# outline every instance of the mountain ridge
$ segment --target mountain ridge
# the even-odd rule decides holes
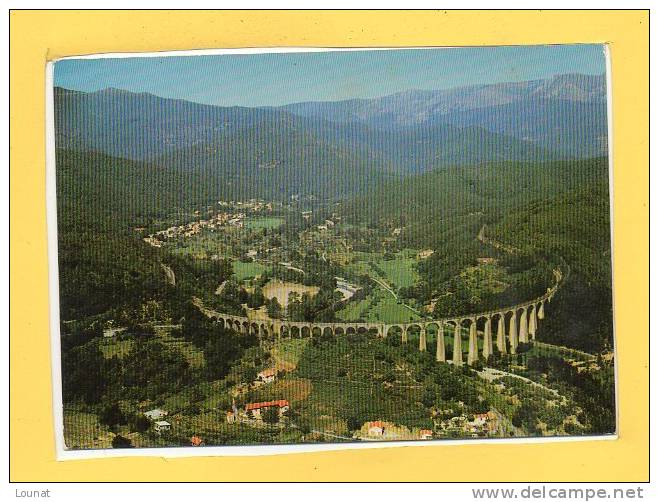
[[[56,144],[58,148],[95,151],[117,157],[163,163],[179,158],[188,150],[218,150],[233,140],[247,159],[264,156],[290,165],[301,160],[291,148],[283,148],[288,133],[291,143],[300,144],[301,137],[313,138],[318,149],[312,156],[320,158],[340,157],[366,159],[382,172],[415,173],[453,165],[467,165],[497,161],[517,161],[586,158],[605,154],[607,149],[605,77],[570,74],[544,80],[468,86],[436,91],[409,90],[380,98],[327,102],[312,102],[272,107],[223,107],[111,88],[89,93],[55,87]],[[252,152],[248,137],[262,137],[264,133],[277,137],[277,145],[259,141],[260,152]],[[238,153],[230,157],[202,163],[209,169],[218,164],[242,163]],[[189,168],[191,163],[174,162],[176,168]],[[277,159],[277,148],[288,156]],[[352,168],[344,162],[344,171]]]

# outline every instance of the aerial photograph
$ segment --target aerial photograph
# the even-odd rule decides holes
[[[617,431],[612,293],[607,57],[604,44],[353,50],[280,50],[65,58],[54,63],[53,78],[57,242],[53,254],[59,277],[59,360],[64,444],[68,450],[412,441],[441,441],[613,435]]]

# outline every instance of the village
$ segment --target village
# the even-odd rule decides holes
[[[252,199],[245,201],[218,201],[217,205],[222,209],[207,207],[206,214],[202,219],[202,212],[198,210],[194,211],[195,220],[182,225],[173,225],[163,230],[159,230],[144,237],[144,241],[154,247],[161,247],[168,239],[179,238],[187,238],[199,234],[202,230],[206,229],[212,232],[223,227],[243,228],[248,214],[268,214],[272,213],[275,203],[256,199]],[[140,232],[144,231],[145,227],[137,227],[133,230]]]

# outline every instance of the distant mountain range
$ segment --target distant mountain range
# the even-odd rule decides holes
[[[606,77],[576,74],[564,74],[550,79],[463,87],[435,91],[411,90],[375,99],[356,99],[344,101],[297,103],[278,108],[301,116],[322,118],[333,122],[363,124],[376,129],[408,132],[423,131],[438,125],[451,125],[459,128],[476,127],[495,134],[502,134],[556,153],[564,157],[587,157],[606,154],[607,141]]]
[[[489,162],[553,160],[591,157],[605,154],[607,149],[606,90],[604,76],[562,75],[547,80],[474,86],[434,91],[412,90],[380,98],[327,102],[298,103],[279,107],[246,108],[213,106],[114,89],[88,93],[55,88],[56,143],[59,149],[94,152],[132,160],[145,161],[160,168],[182,170],[204,171],[228,183],[275,184],[279,193],[306,192],[334,197],[364,188],[377,177],[426,171],[451,165],[476,165]]]
[[[537,104],[549,101],[564,101],[577,103],[606,104],[606,91],[604,75],[598,76],[575,74],[565,74],[546,80],[502,83],[459,87],[445,90],[410,90],[382,97],[369,99],[356,99],[333,102],[309,102],[286,105],[280,108],[302,116],[316,116],[339,122],[363,122],[375,127],[396,129],[431,122],[442,122],[454,114],[494,107],[499,107],[522,103],[530,103]]]

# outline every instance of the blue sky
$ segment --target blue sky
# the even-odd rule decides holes
[[[322,101],[377,97],[411,89],[443,89],[467,85],[542,79],[566,73],[602,74],[606,71],[603,45],[574,45],[495,47],[361,51],[339,51],[316,53],[276,53],[248,55],[178,56],[146,58],[142,57],[63,60],[55,64],[54,79],[56,86],[89,92],[111,87],[137,92],[146,92],[163,97],[184,99],[201,103],[228,106],[254,106],[279,105],[304,101]]]

